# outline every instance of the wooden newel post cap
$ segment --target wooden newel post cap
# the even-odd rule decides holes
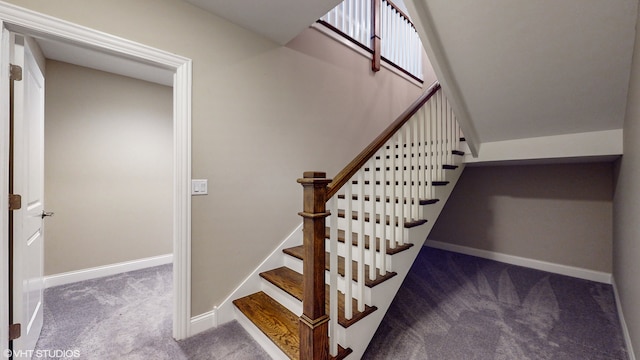
[[[307,185],[314,184],[318,185],[321,184],[327,184],[331,182],[331,179],[326,179],[326,172],[311,171],[307,171],[303,173],[303,178],[299,178],[296,182],[303,184],[303,187],[306,183]]]
[[[326,174],[325,172],[311,171],[307,171],[303,173],[303,178],[326,178]]]

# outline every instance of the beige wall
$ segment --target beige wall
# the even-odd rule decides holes
[[[466,167],[458,183],[428,238],[464,246],[522,257],[610,273],[612,268],[612,163],[595,163],[591,164],[575,164]]]
[[[45,207],[56,215],[46,220],[45,275],[60,273],[172,253],[172,88],[64,63],[48,60],[47,67],[45,109]]]
[[[285,48],[181,1],[171,0],[10,0],[15,4],[193,59],[193,178],[209,178],[209,196],[194,197],[192,207],[192,315],[212,310],[302,221],[297,214],[301,207],[301,187],[295,181],[306,170],[321,170],[334,175],[423,91],[385,70],[373,75],[368,60],[343,47],[316,42],[329,40],[309,30]]]
[[[624,155],[618,164],[615,184],[614,207],[614,238],[613,247],[614,267],[613,272],[623,312],[636,358],[640,358],[640,212],[640,45],[639,41],[640,33],[640,27],[636,27],[636,41],[634,51],[624,127]]]

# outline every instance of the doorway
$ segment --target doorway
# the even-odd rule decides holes
[[[93,59],[94,63],[91,67],[110,72],[122,71],[122,75],[133,76],[169,76],[173,89],[173,193],[172,197],[173,267],[174,286],[173,293],[173,338],[182,339],[189,335],[190,315],[190,216],[191,201],[190,192],[191,160],[191,80],[192,68],[190,59],[179,56],[62,21],[4,3],[0,3],[2,37],[0,65],[3,69],[9,66],[8,52],[9,40],[7,35],[9,30],[48,41],[56,42],[64,52],[72,49],[84,54],[75,58]],[[0,186],[0,208],[8,209],[8,158],[8,118],[9,78],[7,72],[0,72],[0,110],[0,133],[3,137],[0,149]],[[2,275],[0,285],[0,348],[8,349],[8,279]],[[0,238],[2,245],[0,249],[0,264],[3,274],[8,274],[8,211],[3,210],[0,216]]]

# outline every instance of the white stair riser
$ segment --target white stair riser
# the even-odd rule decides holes
[[[233,311],[236,319],[240,324],[262,347],[269,355],[273,360],[289,360],[289,357],[283,352],[258,328],[254,325],[252,321],[247,318],[241,311],[234,307],[233,306]]]
[[[298,300],[273,284],[265,279],[261,279],[261,290],[292,312],[298,316],[302,315],[302,302]]]
[[[285,260],[285,266],[297,272],[302,273],[302,260],[287,255],[288,259]],[[366,304],[371,304],[371,288],[365,286],[364,300]],[[338,290],[344,293],[345,291],[345,281],[344,277],[338,276]],[[358,284],[352,280],[350,281],[352,288],[352,297],[356,297],[355,296]],[[325,274],[326,283],[329,284],[329,271],[326,271]]]

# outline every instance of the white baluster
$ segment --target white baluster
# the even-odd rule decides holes
[[[361,0],[357,0],[357,7],[358,9],[356,18],[355,16],[356,35],[355,39],[362,43],[363,26],[363,22],[362,20],[365,13],[365,10],[363,4]]]
[[[422,78],[422,56],[421,45],[420,40],[415,29],[412,26],[412,34],[414,53],[413,57],[415,61],[414,70],[414,75],[418,77],[418,78]]]
[[[455,114],[453,114],[453,121],[455,129],[454,128],[453,133],[455,137],[455,143],[454,150],[460,150],[460,137],[461,139],[460,132],[460,124],[458,124],[458,119],[457,119]]]
[[[338,320],[338,204],[337,195],[334,195],[329,201],[328,207],[331,213],[329,220],[330,232],[329,248],[330,256],[329,287],[330,295],[330,324],[329,328],[330,348],[330,353],[332,356],[336,356],[338,351],[337,332]]]
[[[394,140],[389,143],[390,149],[390,173],[391,177],[390,182],[390,207],[389,222],[390,240],[389,248],[394,249],[396,246],[397,240],[396,225],[395,227],[396,221],[397,191],[396,183],[397,177],[397,172],[396,168],[399,162],[397,156],[396,145],[398,144],[397,135],[394,136]],[[386,225],[386,218],[381,220],[381,223]]]
[[[462,136],[459,124],[456,118],[455,123],[455,134],[456,144],[455,149],[458,150],[460,149],[460,140]]]
[[[421,145],[419,135],[419,125],[422,109],[414,115],[414,119],[412,120],[413,126],[412,130],[413,134],[412,159],[413,167],[412,174],[413,188],[411,202],[413,208],[412,213],[412,218],[416,220],[422,219],[421,214],[419,214],[420,206],[419,202],[420,198],[420,189],[421,185],[420,180],[421,167],[420,162],[422,155],[420,151]]]
[[[448,112],[446,105],[446,100],[441,91],[437,93],[440,94],[443,112],[443,116],[441,122],[442,126],[441,129],[441,151],[440,176],[440,180],[445,181],[445,176],[444,165],[447,161],[446,140],[446,126],[447,122]]]
[[[369,45],[370,41],[370,27],[372,22],[371,11],[371,2],[368,0],[362,0],[362,6],[363,12],[361,22],[361,29],[362,27],[361,36],[361,43]]]
[[[441,92],[438,92],[436,96],[437,96],[438,108],[438,117],[436,122],[437,130],[436,135],[436,139],[437,167],[437,181],[441,181],[443,179],[442,175],[443,161],[443,148],[442,144],[443,134],[443,126],[445,114],[445,111],[443,107],[442,96]]]
[[[454,122],[452,109],[447,99],[448,118],[447,147],[447,154],[448,158],[447,163],[449,164],[453,164],[453,147],[454,136],[453,132],[454,132],[453,120]]]
[[[341,7],[340,12],[341,16],[340,21],[341,25],[338,27],[341,31],[346,33],[345,28],[346,30],[346,17],[347,5],[346,1],[341,3]]]
[[[398,151],[400,160],[399,165],[399,178],[398,180],[399,186],[397,195],[399,199],[399,212],[397,221],[394,220],[396,226],[396,230],[400,230],[401,226],[404,222],[405,214],[405,201],[406,197],[405,190],[407,188],[404,183],[406,181],[405,176],[405,145],[405,135],[403,129],[398,130]],[[397,240],[397,244],[404,245],[403,232],[399,232],[399,235]]]
[[[405,133],[405,139],[406,151],[405,149],[406,163],[405,178],[406,184],[404,193],[407,197],[404,197],[405,212],[404,217],[409,220],[413,219],[415,215],[413,212],[412,201],[414,196],[413,177],[413,172],[411,169],[413,162],[412,153],[413,155],[413,128],[411,124],[414,118],[412,118],[399,130]]]
[[[366,10],[365,19],[363,20],[365,25],[365,32],[363,36],[363,40],[362,43],[367,45],[370,49],[372,47],[370,39],[372,35],[372,28],[371,30],[372,22],[372,8],[369,1],[365,0],[365,6]]]
[[[427,166],[426,171],[427,180],[426,178],[427,185],[426,198],[429,199],[434,199],[432,182],[433,180],[433,157],[432,153],[433,149],[432,147],[433,133],[433,121],[434,113],[435,109],[433,105],[434,103],[432,98],[426,104],[428,112],[427,111],[428,116],[425,120],[425,126],[426,132],[425,136],[427,144],[426,151],[426,155],[427,157],[426,162]]]
[[[390,45],[389,52],[389,58],[392,62],[396,62],[397,60],[395,57],[395,51],[396,47],[393,45],[397,42],[395,37],[396,33],[396,26],[395,28],[396,20],[395,16],[393,9],[389,6],[387,6],[390,20],[390,30],[389,28],[390,37],[392,44]]]
[[[346,223],[345,230],[344,254],[345,264],[344,278],[345,284],[344,290],[345,296],[345,319],[351,319],[353,315],[352,310],[352,266],[346,266],[351,265],[352,257],[352,203],[353,195],[352,186],[353,177],[345,187],[345,197],[346,201],[345,212],[345,219]]]
[[[355,39],[356,35],[355,26],[354,27],[355,20],[358,15],[358,2],[354,0],[350,0],[349,3],[349,36],[350,36]]]
[[[383,146],[380,152],[381,164],[381,175],[380,179],[381,189],[381,212],[380,216],[381,222],[380,226],[381,230],[380,239],[380,275],[386,275],[386,269],[387,227],[386,223],[387,209],[387,171],[386,169],[388,164],[387,157],[389,153],[386,146]],[[387,144],[392,143],[389,140]]]
[[[384,1],[380,7],[381,11],[381,17],[382,21],[381,28],[382,35],[381,42],[381,53],[383,57],[388,57],[389,50],[391,45],[389,34],[390,22],[390,18],[387,6]]]
[[[410,73],[417,76],[416,73],[416,68],[415,66],[417,62],[418,57],[415,45],[415,43],[413,35],[413,29],[408,25],[409,27],[408,32],[409,36],[408,37],[409,49],[410,49],[408,57],[409,57],[408,63],[407,67],[408,67]]]
[[[421,78],[423,77],[423,69],[422,65],[423,59],[422,43],[418,34],[414,28],[414,37],[417,45],[417,60],[418,58],[417,71],[418,77]]]
[[[426,131],[427,109],[428,104],[425,104],[420,111],[420,115],[418,123],[419,142],[420,146],[418,151],[420,155],[419,166],[419,176],[418,180],[421,184],[419,188],[418,200],[427,198],[426,194],[428,186],[427,183],[427,174],[428,168],[427,161],[428,157],[426,153],[427,152],[426,139]]]
[[[405,20],[396,10],[397,32],[397,39],[396,46],[398,53],[398,60],[397,64],[403,66],[404,64],[406,52],[403,50],[406,48],[405,27]]]
[[[365,232],[365,199],[364,169],[360,169],[357,174],[358,178],[359,191],[357,205],[358,203],[358,230],[357,255],[355,258],[357,261],[357,288],[356,296],[358,308],[358,311],[364,311],[364,285],[367,274],[365,274],[365,258],[364,253],[365,245],[364,247],[365,239],[364,240]],[[345,263],[345,267],[351,267],[352,263]],[[370,221],[375,221],[375,219],[370,219]]]
[[[376,182],[377,176],[375,155],[369,160],[369,166],[371,170],[370,185],[370,200],[371,206],[370,216],[373,220],[371,233],[369,239],[369,250],[371,254],[369,264],[369,280],[376,280],[376,246],[377,228],[378,226],[375,221],[376,217],[379,216],[377,212],[377,189]],[[384,183],[379,185],[384,187]],[[381,171],[383,170],[381,166]]]

